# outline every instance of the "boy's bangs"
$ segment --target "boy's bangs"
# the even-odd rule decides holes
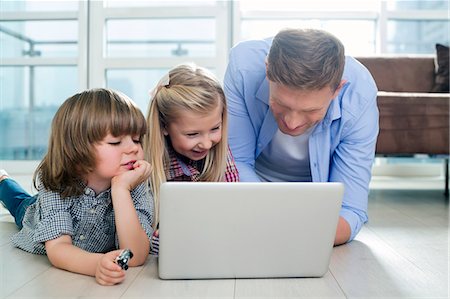
[[[132,109],[121,111],[115,111],[114,115],[112,115],[111,122],[109,130],[113,136],[130,135],[134,135],[143,136],[146,132],[146,122],[144,116],[136,110]]]

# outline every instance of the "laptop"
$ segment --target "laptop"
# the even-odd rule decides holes
[[[344,189],[343,183],[267,182],[214,183],[210,182],[168,182],[161,185],[160,198],[160,216],[159,231],[160,235],[159,254],[159,278],[164,279],[199,279],[244,278],[313,277],[321,277],[327,272],[332,251]]]

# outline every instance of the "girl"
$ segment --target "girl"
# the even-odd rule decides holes
[[[162,183],[168,181],[209,181],[214,182],[221,181],[234,182],[239,180],[237,169],[227,143],[227,104],[223,90],[217,79],[206,69],[190,64],[184,64],[174,68],[162,78],[153,92],[147,118],[147,122],[149,130],[144,139],[144,148],[147,159],[152,166],[152,172],[150,176],[150,182],[155,202],[155,211],[158,212],[159,202],[159,191]],[[157,255],[159,242],[157,230],[152,240],[152,253]],[[156,212],[154,224],[156,225],[158,217]]]
[[[96,89],[82,92],[67,99],[57,111],[53,120],[47,153],[34,174],[33,183],[38,192],[37,196],[31,197],[4,173],[0,178],[0,200],[15,218],[16,224],[21,230],[12,237],[12,244],[28,252],[47,255],[53,266],[73,272],[95,276],[97,283],[104,285],[113,285],[125,280],[125,271],[113,261],[121,252],[118,248],[130,248],[134,256],[129,262],[130,266],[142,265],[146,260],[149,250],[149,239],[152,235],[153,202],[146,183],[140,183],[147,179],[151,170],[149,163],[143,160],[144,156],[140,138],[146,133],[146,123],[143,114],[131,100],[122,94],[106,89]]]

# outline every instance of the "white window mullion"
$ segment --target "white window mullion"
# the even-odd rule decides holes
[[[241,40],[241,19],[242,19],[240,6],[240,2],[238,1],[232,1],[231,5],[232,7],[232,15],[231,19],[232,33],[232,43],[231,47]]]
[[[161,7],[147,7],[143,6],[138,8],[134,7],[126,8],[104,8],[105,18],[120,19],[138,19],[157,18],[161,19],[170,18],[186,18],[192,16],[196,18],[209,17],[214,16],[215,7],[204,7],[198,6],[194,7],[184,6],[171,7],[167,6]],[[216,7],[223,4],[219,3],[223,1],[218,1]]]
[[[0,66],[73,66],[77,65],[77,58],[54,58],[36,57],[24,58],[18,57],[20,58],[2,58]]]
[[[54,20],[76,20],[78,17],[78,12],[74,11],[73,12],[69,11],[55,11],[49,12],[27,11],[20,11],[16,12],[1,12],[1,21],[31,21]],[[79,1],[82,2],[84,1]]]
[[[88,65],[89,63],[88,71],[89,75],[88,86],[90,88],[98,88],[106,86],[105,75],[106,68],[104,63],[105,43],[105,21],[106,21],[104,12],[103,1],[89,1],[89,29],[88,27],[89,34],[88,41],[89,45],[88,56]]]
[[[381,1],[380,4],[380,10],[377,25],[377,36],[376,40],[378,41],[376,49],[377,53],[384,54],[382,53],[387,53],[387,31],[388,33],[387,24],[388,20],[387,15],[387,4],[385,1]]]
[[[89,34],[88,21],[88,1],[79,1],[78,26],[78,79],[79,89],[82,90],[88,88],[88,52],[88,38]]]
[[[228,59],[228,51],[230,47],[229,42],[228,44],[230,33],[230,25],[225,26],[224,24],[228,24],[229,14],[228,3],[219,0],[216,4],[216,65],[216,74],[221,82],[224,77]]]
[[[198,57],[192,58],[180,57],[176,57],[140,58],[130,58],[124,57],[122,58],[105,58],[103,64],[105,69],[144,69],[167,68],[171,68],[176,65],[190,61],[194,61],[195,63],[208,68],[217,68],[217,62],[215,57]]]

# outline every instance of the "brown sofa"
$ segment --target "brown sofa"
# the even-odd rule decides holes
[[[446,193],[448,197],[448,166],[449,144],[449,113],[450,93],[431,93],[435,80],[435,60],[434,56],[408,57],[379,57],[356,57],[360,62],[367,67],[374,77],[379,91],[377,100],[380,114],[380,130],[377,142],[376,155],[393,156],[402,156],[416,154],[425,154],[444,158],[446,163]]]

